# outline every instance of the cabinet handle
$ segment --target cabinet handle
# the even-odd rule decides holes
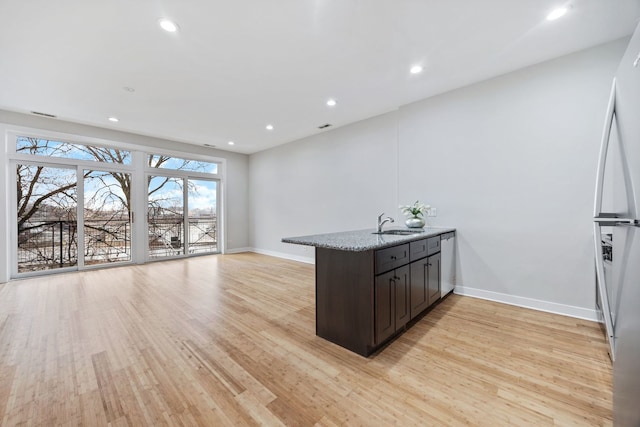
[[[389,257],[393,260],[396,260],[398,258],[395,256],[391,256]]]

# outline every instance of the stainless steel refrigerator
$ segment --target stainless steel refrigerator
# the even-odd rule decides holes
[[[597,294],[598,306],[610,344],[610,353],[613,363],[613,376],[614,426],[640,426],[640,168],[640,26],[638,26],[621,61],[613,83],[603,134],[597,176],[594,209],[594,238],[596,254]]]

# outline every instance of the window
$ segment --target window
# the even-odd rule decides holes
[[[109,171],[85,170],[83,174],[84,179],[83,194],[84,207],[83,212],[83,237],[84,247],[83,256],[85,265],[93,265],[131,260],[131,198],[130,191],[132,174],[128,173]]]
[[[175,170],[197,172],[216,174],[218,173],[218,164],[214,162],[201,161],[186,159],[163,155],[153,154],[148,155],[148,166],[152,168],[157,168]]]
[[[147,218],[149,241],[149,258],[154,259],[189,254],[213,253],[218,251],[218,181],[213,179],[196,179],[189,177],[161,176],[150,175],[148,181],[148,213]]]
[[[16,153],[50,157],[113,163],[127,165],[131,164],[131,151],[125,150],[73,143],[32,137],[18,136],[16,139]]]
[[[16,164],[17,193],[16,218],[17,240],[17,269],[18,273],[55,269],[76,266],[78,258],[77,225],[77,184],[76,169],[34,164]]]
[[[114,143],[111,147],[89,142],[74,142],[67,138],[50,138],[46,136],[33,136],[14,133],[15,151],[9,150],[8,163],[16,174],[15,196],[9,197],[12,202],[12,273],[14,277],[41,273],[52,270],[74,270],[114,263],[124,263],[219,252],[220,202],[220,174],[223,162],[202,156],[189,159],[170,154],[146,153],[139,147]],[[135,216],[146,209],[147,213]]]

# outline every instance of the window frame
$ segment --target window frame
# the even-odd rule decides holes
[[[5,166],[6,172],[4,178],[11,182],[15,182],[15,170],[8,166],[22,163],[65,168],[75,168],[80,178],[85,169],[129,173],[132,177],[132,201],[131,211],[135,217],[132,226],[132,252],[130,261],[86,266],[78,264],[77,268],[69,268],[17,274],[17,256],[13,247],[17,244],[17,231],[15,225],[17,218],[14,201],[17,196],[15,185],[8,186],[6,195],[10,206],[6,220],[7,234],[6,249],[11,255],[6,260],[10,265],[0,266],[0,272],[5,271],[6,279],[21,278],[29,275],[52,274],[65,271],[76,271],[107,267],[133,263],[144,263],[157,261],[148,257],[148,228],[146,211],[148,202],[145,182],[150,173],[156,176],[168,176],[217,181],[218,199],[216,205],[218,226],[217,233],[218,245],[216,253],[225,254],[226,244],[226,187],[225,183],[227,159],[210,155],[169,149],[120,141],[25,127],[0,124],[0,129],[4,130],[5,147],[0,159]],[[16,151],[17,137],[28,137],[104,148],[126,150],[130,152],[131,158],[130,164],[96,161],[20,153]],[[146,163],[147,155],[164,155],[186,160],[201,161],[217,164],[217,173],[211,173],[149,167]],[[84,202],[80,195],[84,182],[79,180],[76,187],[79,193],[77,222],[84,221],[84,217],[81,207]],[[189,257],[188,253],[179,257]]]

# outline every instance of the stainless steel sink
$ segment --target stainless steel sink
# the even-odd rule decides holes
[[[410,235],[422,233],[424,232],[424,230],[420,230],[390,229],[391,230],[386,230],[379,232],[375,232],[372,234],[387,235]]]

